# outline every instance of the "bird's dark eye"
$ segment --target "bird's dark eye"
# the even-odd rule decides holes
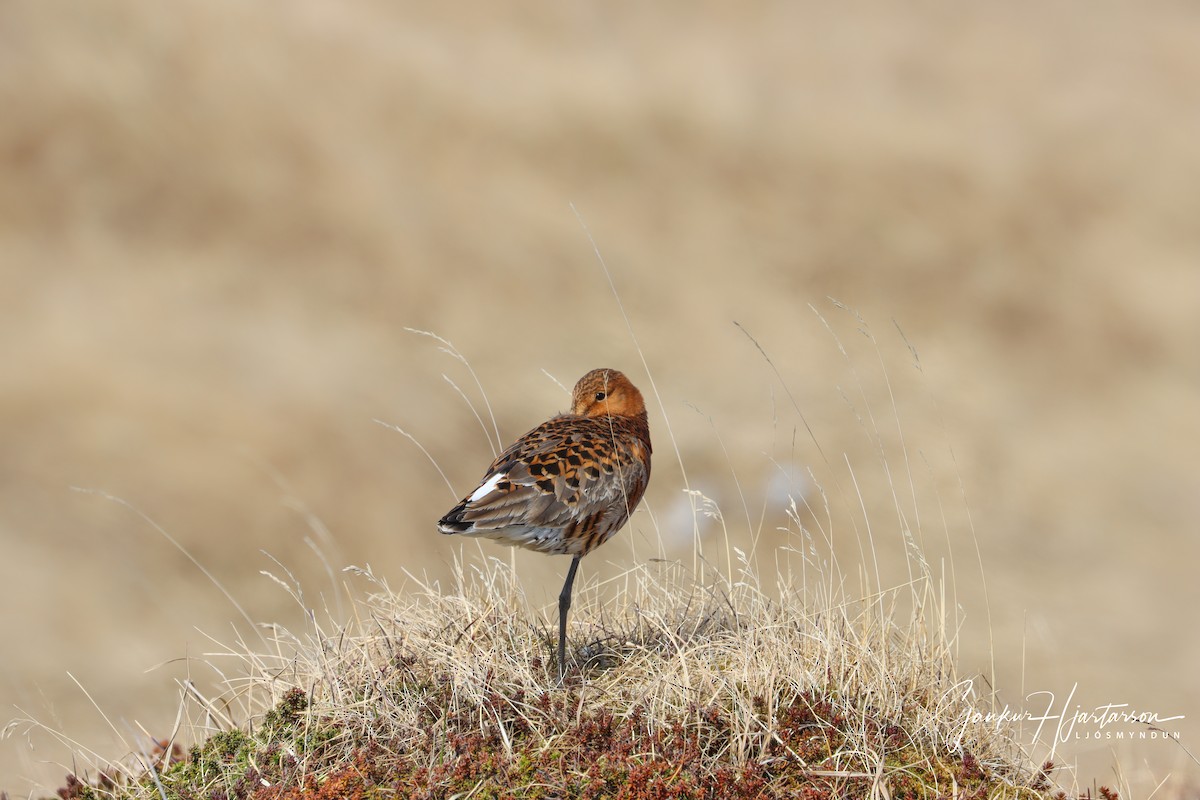
[[[606,399],[606,392],[600,391],[595,394],[595,401],[599,402]]]

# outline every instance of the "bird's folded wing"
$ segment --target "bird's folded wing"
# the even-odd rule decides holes
[[[631,449],[604,439],[589,441],[588,431],[534,429],[497,458],[477,489],[461,505],[457,518],[477,531],[526,526],[564,528],[615,506],[631,508],[640,498],[648,477],[645,465],[633,457]],[[604,430],[598,429],[595,435],[605,435]]]

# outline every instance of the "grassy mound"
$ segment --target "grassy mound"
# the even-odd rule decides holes
[[[248,650],[238,657],[245,678],[229,679],[230,693],[255,711],[244,726],[229,726],[229,709],[205,700],[193,728],[222,727],[186,753],[172,742],[160,742],[157,754],[90,781],[74,779],[62,797],[213,798],[628,798],[1041,797],[1050,795],[1049,769],[1027,763],[1011,736],[974,718],[978,702],[954,672],[937,588],[931,578],[853,601],[819,569],[770,596],[745,566],[736,580],[723,579],[701,561],[694,571],[672,563],[652,562],[582,591],[570,632],[573,664],[564,686],[557,686],[550,621],[527,604],[508,567],[493,561],[459,573],[456,590],[396,594],[364,571],[376,590],[359,604],[354,620],[327,633],[318,627],[299,637],[277,630],[270,655]]]

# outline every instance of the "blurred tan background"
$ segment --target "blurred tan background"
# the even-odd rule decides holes
[[[595,365],[621,367],[650,395],[647,374],[572,203],[605,256],[662,400],[650,400],[657,461],[645,511],[583,571],[589,581],[664,547],[671,558],[691,557],[691,524],[667,415],[692,487],[719,501],[736,544],[758,527],[760,554],[793,542],[780,508],[810,467],[823,486],[853,493],[846,463],[860,477],[886,584],[907,576],[895,508],[913,509],[908,474],[922,499],[917,519],[931,565],[953,564],[964,620],[960,656],[964,674],[985,674],[1017,708],[1025,691],[1049,690],[1086,708],[1114,702],[1188,719],[1168,725],[1199,751],[1200,536],[1200,11],[1183,4],[996,3],[868,8],[816,3],[492,4],[432,8],[378,1],[259,3],[16,0],[0,7],[0,722],[30,715],[107,757],[125,752],[74,676],[126,737],[171,730],[182,676],[210,685],[215,676],[197,660],[248,631],[236,608],[142,513],[180,543],[257,620],[303,625],[296,603],[259,571],[293,569],[311,606],[336,605],[325,565],[367,564],[401,588],[406,570],[445,582],[460,544],[436,534],[432,522],[479,477],[491,456],[484,433],[443,373],[476,400],[480,394],[463,366],[405,327],[437,331],[469,357],[508,440],[567,404],[561,388]],[[1147,786],[1190,763],[1175,744],[1071,741],[1063,749],[1091,778]],[[47,732],[20,726],[0,744],[0,786],[18,795],[59,782],[69,751]],[[550,603],[565,564],[524,554],[516,560],[533,602]],[[742,323],[772,359],[821,445],[819,452],[770,366],[733,322]],[[453,493],[415,446],[373,418],[412,432],[446,471]],[[877,429],[900,487],[895,500],[871,434]],[[862,528],[837,545],[852,576]],[[828,296],[863,315],[877,346]],[[107,491],[134,507],[70,489]]]

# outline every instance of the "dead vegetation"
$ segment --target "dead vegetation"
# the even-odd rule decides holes
[[[489,560],[459,572],[455,587],[397,594],[362,570],[375,591],[357,604],[353,622],[330,630],[316,625],[300,636],[276,629],[272,654],[248,650],[219,659],[231,677],[227,698],[189,706],[193,724],[178,735],[198,740],[187,758],[146,772],[145,763],[114,782],[111,768],[93,789],[77,784],[66,796],[209,798],[532,797],[631,798],[1048,797],[1048,771],[1026,761],[1011,731],[971,721],[982,699],[954,672],[939,585],[933,575],[919,575],[911,585],[854,600],[827,563],[809,563],[808,583],[785,586],[774,600],[744,563],[731,581],[704,565],[698,574],[678,563],[650,563],[581,592],[580,614],[571,627],[573,664],[564,686],[556,686],[552,626],[529,604],[506,564]],[[226,728],[216,721],[230,718],[230,700],[242,708],[250,724]],[[784,555],[802,562],[812,557],[797,550]],[[216,723],[211,737],[195,736]]]

